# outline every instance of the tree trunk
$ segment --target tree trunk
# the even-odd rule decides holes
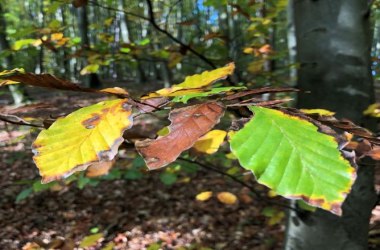
[[[88,29],[88,23],[87,6],[83,6],[78,8],[77,9],[78,27],[79,29],[82,45],[82,50],[86,53],[84,53],[86,57],[88,52],[90,48],[90,40],[88,34],[89,34]],[[85,76],[84,78],[85,86],[93,88],[98,88],[102,85],[97,74],[96,73],[92,73],[90,74]],[[83,64],[87,64],[87,59],[83,59]],[[83,68],[86,65],[82,65]]]
[[[3,7],[0,2],[0,51],[6,50],[10,50],[10,46],[8,40],[7,41],[6,28],[6,21],[4,17],[4,12],[5,14]],[[10,91],[15,105],[19,105],[26,101],[27,100],[27,96],[25,95],[24,90],[21,86],[17,85],[10,85],[9,88]],[[12,54],[8,54],[4,59],[4,60],[1,66],[4,68],[10,68],[14,66],[13,63],[13,58]]]
[[[297,60],[300,65],[298,72],[298,87],[303,90],[312,92],[299,94],[298,106],[304,108],[323,108],[337,112],[337,116],[347,118],[361,125],[368,123],[362,116],[362,111],[374,101],[373,85],[370,64],[371,35],[369,17],[368,1],[358,0],[295,0],[293,3],[295,22],[297,49]],[[323,210],[319,209],[314,213],[305,212],[301,213],[290,212],[288,217],[287,238],[284,249],[315,249],[334,250],[367,249],[369,217],[376,200],[376,196],[373,186],[373,167],[368,165],[361,165],[358,170],[357,179],[351,191],[343,205],[343,216],[339,217]]]

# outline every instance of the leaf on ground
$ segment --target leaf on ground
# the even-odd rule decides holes
[[[278,194],[288,198],[303,199],[311,205],[320,207],[341,216],[341,206],[356,177],[355,171],[347,160],[343,158],[338,148],[338,144],[333,137],[319,132],[317,127],[309,122],[298,117],[288,115],[280,111],[254,106],[250,108],[256,115],[247,123],[243,129],[239,130],[231,140],[231,149],[237,157],[241,165],[254,173],[259,183],[266,185]]]
[[[35,155],[33,159],[39,169],[45,183],[65,177],[70,176],[73,172],[86,169],[88,166],[98,162],[111,161],[117,153],[119,145],[123,142],[123,132],[132,126],[131,110],[131,106],[127,104],[127,99],[120,99],[116,100],[106,101],[80,109],[70,114],[64,118],[60,118],[50,126],[50,128],[41,132],[33,144],[33,150]]]
[[[220,202],[228,205],[232,205],[236,203],[237,202],[237,198],[236,195],[233,194],[229,192],[221,192],[217,194],[217,198]]]
[[[142,141],[137,141],[135,145],[138,151],[143,157],[149,169],[155,169],[163,167],[176,160],[179,155],[184,151],[192,147],[197,140],[211,129],[218,123],[224,112],[224,107],[220,104],[216,102],[210,102],[173,110],[169,115],[169,119],[172,123],[169,127],[170,133],[154,140],[149,139]]]
[[[143,97],[143,99],[165,96],[175,96],[186,95],[203,92],[202,87],[208,86],[217,81],[226,78],[234,72],[235,67],[235,63],[230,63],[225,66],[211,71],[206,71],[200,74],[196,74],[191,76],[186,77],[184,82],[173,86],[169,88],[165,88],[149,94]]]
[[[212,130],[200,138],[195,143],[193,147],[195,149],[199,152],[208,154],[212,154],[218,151],[219,148],[227,134],[227,132],[222,130]]]
[[[206,191],[202,192],[196,195],[196,197],[195,197],[197,201],[206,201],[210,199],[212,197],[213,193],[214,192],[209,191]]]
[[[98,241],[104,237],[105,236],[101,233],[97,233],[97,234],[90,235],[85,237],[81,242],[79,246],[81,248],[90,247],[96,245]]]

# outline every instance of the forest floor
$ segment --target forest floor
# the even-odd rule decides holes
[[[40,192],[33,192],[25,198],[16,202],[22,191],[26,190],[39,180],[38,171],[33,162],[30,146],[39,130],[20,129],[0,122],[0,191],[0,249],[18,249],[29,250],[53,248],[68,250],[73,249],[119,249],[138,250],[142,249],[155,250],[161,249],[202,250],[218,249],[235,250],[254,250],[281,249],[284,241],[285,217],[284,208],[275,205],[267,199],[286,205],[285,200],[278,197],[261,200],[250,195],[246,188],[217,173],[201,170],[191,174],[180,175],[177,182],[172,185],[163,185],[159,175],[163,170],[144,172],[143,177],[135,180],[122,178],[104,179],[95,185],[87,185],[80,189],[77,181],[64,185],[60,183]],[[90,98],[75,94],[59,94],[53,97],[49,92],[37,93],[32,91],[42,103],[41,109],[30,109],[21,111],[36,117],[51,118],[52,113],[56,117],[80,107],[99,101],[101,97]],[[209,200],[202,202],[195,199],[196,195],[205,191],[211,191],[215,194],[219,192],[230,192],[238,196],[238,202],[231,205],[223,204],[214,196]],[[136,156],[127,152],[127,148],[114,167],[120,169],[128,168]],[[371,224],[373,234],[370,239],[375,250],[380,229],[380,213]],[[255,188],[263,197],[267,197],[269,191],[262,186],[255,184]],[[2,110],[7,108],[4,102]],[[89,246],[80,248],[80,244]]]

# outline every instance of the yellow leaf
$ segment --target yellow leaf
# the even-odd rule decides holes
[[[250,47],[246,47],[248,48],[244,48],[243,52],[246,54],[253,54],[254,53],[254,49]]]
[[[169,88],[165,88],[149,94],[141,99],[145,99],[163,96],[176,96],[194,93],[202,92],[203,90],[199,88],[201,88],[209,85],[219,80],[227,78],[227,76],[231,75],[234,71],[235,67],[235,63],[230,63],[225,66],[211,71],[206,71],[201,74],[198,74],[186,77],[184,82],[180,83]]]
[[[101,249],[102,250],[110,250],[114,249],[115,245],[115,243],[113,242],[109,242],[106,246]]]
[[[55,33],[51,34],[51,40],[54,41],[61,40],[63,37],[64,36],[63,33]]]
[[[83,75],[94,73],[96,73],[98,70],[100,66],[97,64],[89,64],[80,71],[80,74]]]
[[[25,73],[25,70],[22,68],[14,68],[16,69],[9,70],[5,70],[1,72],[0,71],[0,86],[15,84],[18,84],[19,82],[11,80],[5,79],[1,79],[2,78],[6,78],[13,75],[22,73],[21,74]]]
[[[219,201],[225,204],[230,205],[235,204],[237,201],[237,197],[233,194],[229,192],[221,192],[217,194],[217,197]]]
[[[205,201],[209,200],[212,196],[213,193],[210,191],[207,191],[199,193],[196,197],[196,200],[201,201]]]
[[[126,90],[119,87],[111,87],[113,88],[109,88],[101,89],[100,92],[104,92],[107,93],[119,95],[128,96],[129,94]]]
[[[367,116],[380,117],[380,103],[376,103],[371,105],[362,113]]]
[[[325,116],[332,116],[336,113],[325,109],[300,109],[300,111],[306,114],[317,114]]]
[[[103,234],[101,233],[96,233],[98,234],[89,235],[91,236],[86,236],[81,242],[79,247],[82,248],[94,246],[102,237],[103,239]]]
[[[101,102],[94,105],[82,108],[70,114],[64,118],[59,119],[51,125],[48,129],[41,132],[33,144],[34,154],[33,159],[40,171],[44,183],[59,179],[70,175],[74,172],[84,170],[90,165],[97,162],[111,161],[117,153],[118,147],[123,141],[123,132],[132,126],[131,107],[127,103],[127,99],[119,99],[115,100]]]
[[[176,86],[184,88],[198,88],[210,85],[211,84],[218,80],[224,79],[229,75],[231,75],[234,71],[235,67],[235,63],[230,63],[225,66],[211,71],[206,71],[201,74],[198,74],[186,77],[184,82],[181,83],[177,85]]]
[[[199,152],[210,154],[217,152],[220,146],[223,142],[225,137],[226,137],[227,132],[222,130],[212,130],[200,138],[198,140],[194,145],[193,147]]]
[[[165,127],[161,129],[157,132],[157,135],[161,136],[165,136],[168,135],[170,131],[168,126]]]

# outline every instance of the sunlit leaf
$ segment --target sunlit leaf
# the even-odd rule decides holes
[[[201,104],[173,110],[169,115],[169,119],[172,123],[169,127],[170,133],[164,136],[161,136],[154,140],[149,139],[142,141],[137,141],[135,145],[139,153],[143,156],[148,168],[153,169],[163,167],[176,160],[179,155],[185,150],[190,149],[196,141],[218,123],[224,111],[224,107],[220,104],[215,102],[209,102]]]
[[[229,205],[235,204],[237,202],[237,198],[236,195],[233,194],[229,192],[221,192],[217,194],[217,199],[222,203]]]
[[[372,104],[364,111],[363,112],[364,115],[375,117],[379,118],[380,116],[380,103],[374,103],[376,104]]]
[[[210,191],[206,191],[202,192],[196,195],[196,200],[201,201],[205,201],[209,200],[212,196],[214,194]]]
[[[100,65],[98,64],[89,64],[80,71],[80,74],[83,75],[94,73],[96,73],[99,69]]]
[[[235,90],[240,90],[247,89],[244,87],[219,87],[215,88],[210,89],[212,90],[202,91],[191,91],[192,89],[186,89],[187,91],[186,93],[185,90],[175,92],[170,94],[171,97],[174,93],[177,96],[171,101],[176,102],[181,102],[186,103],[191,99],[195,98],[204,97],[220,94],[221,94]],[[201,90],[199,89],[194,89],[195,90]]]
[[[196,142],[193,147],[195,149],[199,152],[210,154],[217,152],[220,146],[223,142],[227,134],[227,132],[222,130],[212,130],[200,138]]]
[[[201,74],[198,74],[186,77],[184,82],[173,86],[169,88],[165,88],[149,94],[143,98],[150,98],[164,96],[176,96],[188,94],[197,93],[192,91],[192,89],[201,89],[198,92],[203,92],[201,88],[210,85],[215,82],[222,79],[226,78],[234,72],[235,67],[234,63],[230,63],[225,66],[211,71],[206,71]]]
[[[331,136],[319,133],[316,126],[298,117],[288,115],[279,111],[255,106],[250,108],[254,113],[254,117],[240,130],[234,135],[231,141],[231,148],[243,167],[252,171],[255,175],[259,183],[263,184],[271,188],[278,194],[289,198],[302,199],[310,204],[341,215],[341,206],[355,179],[355,171],[347,160],[342,157],[335,139]]]
[[[112,160],[116,154],[119,146],[123,141],[122,135],[124,131],[132,126],[131,113],[131,108],[127,103],[126,99],[106,101],[80,109],[70,114],[64,118],[59,119],[54,123],[48,129],[41,132],[33,144],[34,152],[35,156],[33,158],[43,178],[43,182],[47,182],[68,176],[74,172],[86,169],[88,166],[94,163]]]

